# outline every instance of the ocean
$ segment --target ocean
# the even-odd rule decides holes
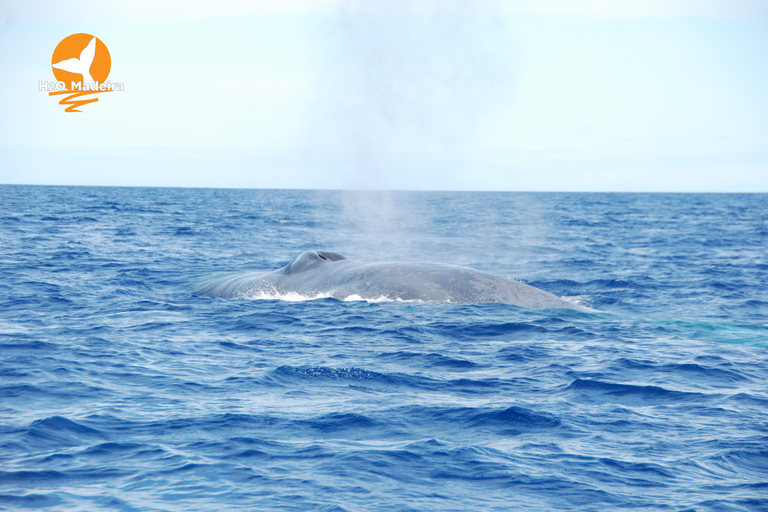
[[[147,511],[763,511],[768,510],[768,194],[682,194],[393,192],[0,186],[0,510]],[[526,309],[504,304],[447,304],[295,297],[223,299],[194,294],[195,283],[221,272],[276,270],[307,250],[333,251],[358,260],[449,262],[516,279],[601,312]]]

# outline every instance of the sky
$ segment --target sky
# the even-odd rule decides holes
[[[343,189],[673,192],[768,192],[768,3],[763,0],[370,0],[194,1],[0,0],[0,184]],[[52,52],[63,38],[76,33],[93,34],[106,44],[113,62],[108,80],[125,84],[123,91],[98,95],[99,101],[82,107],[83,113],[66,113],[56,97],[38,89],[39,81],[53,81]]]

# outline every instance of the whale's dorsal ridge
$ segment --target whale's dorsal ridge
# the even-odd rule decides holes
[[[315,268],[327,262],[337,261],[346,259],[345,257],[339,254],[325,251],[306,251],[285,268],[285,274],[294,274]]]

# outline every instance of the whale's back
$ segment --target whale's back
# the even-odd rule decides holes
[[[214,277],[199,283],[197,294],[227,298],[283,298],[287,296],[308,298],[331,297],[343,300],[444,302],[462,304],[487,303],[504,303],[529,308],[564,308],[590,311],[589,309],[569,302],[549,293],[516,280],[501,277],[466,267],[439,263],[401,262],[363,262],[351,260],[335,253],[307,251],[285,267],[270,273],[247,272]]]

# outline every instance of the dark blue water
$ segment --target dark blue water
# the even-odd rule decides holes
[[[0,510],[241,510],[350,511],[409,510],[768,511],[768,195],[707,195],[454,193],[359,194],[335,192],[2,186],[0,195]],[[279,268],[307,249],[331,250],[356,259],[434,261],[460,264],[511,277],[604,311],[601,315],[564,310],[537,311],[496,304],[473,305],[222,299],[192,295],[191,284],[216,272]]]

